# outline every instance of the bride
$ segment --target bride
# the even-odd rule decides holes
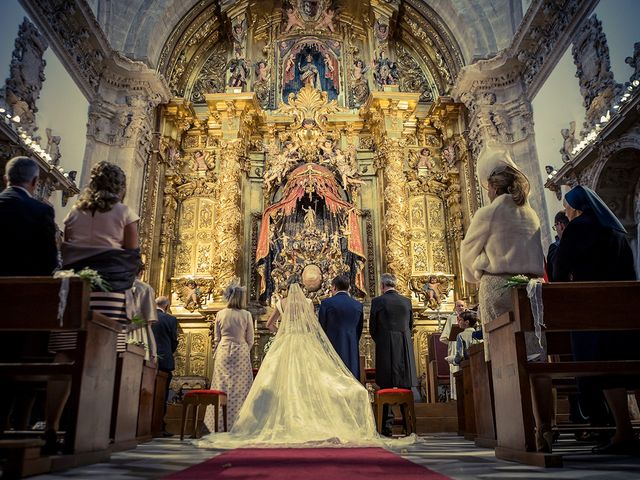
[[[292,445],[314,447],[325,445],[361,446],[372,445],[387,445],[389,441],[378,435],[367,390],[356,380],[335,351],[320,325],[310,304],[297,283],[293,283],[290,287],[279,328],[275,338],[263,361],[249,393],[230,432],[226,433],[213,433],[195,442],[196,446],[214,448],[233,448],[241,446],[273,446]],[[414,436],[403,440],[403,444],[415,442]]]

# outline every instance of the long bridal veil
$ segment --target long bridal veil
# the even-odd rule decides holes
[[[320,325],[310,304],[298,284],[291,284],[279,329],[263,362],[247,397],[230,432],[226,433],[213,433],[195,442],[197,446],[215,448],[233,448],[241,446],[295,446],[350,445],[357,446],[387,444],[377,433],[367,390],[353,376],[335,351]]]

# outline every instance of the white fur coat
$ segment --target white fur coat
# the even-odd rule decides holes
[[[504,194],[499,196],[490,204],[479,209],[475,214],[461,244],[461,260],[465,281],[478,284],[484,273],[499,274],[533,274],[542,276],[544,271],[544,257],[541,240],[540,222],[536,213],[527,203],[521,207],[517,206],[510,195]]]

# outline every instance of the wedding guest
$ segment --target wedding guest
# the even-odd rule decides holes
[[[480,156],[477,165],[477,174],[482,187],[487,190],[490,204],[479,209],[474,215],[461,245],[461,261],[465,280],[470,283],[479,283],[479,317],[483,326],[512,309],[511,291],[503,286],[511,276],[520,274],[532,277],[542,277],[544,272],[544,257],[542,249],[540,223],[537,215],[528,202],[530,187],[528,179],[518,168],[506,151],[486,149]],[[540,451],[550,451],[553,439],[550,422],[546,421],[552,414],[536,416],[536,448]],[[536,377],[532,382],[532,389],[541,392],[550,391],[550,384],[545,377]],[[525,335],[527,354],[540,352],[535,335]],[[490,360],[490,334],[483,327],[483,339],[486,361]],[[536,398],[547,398],[545,393]]]
[[[64,241],[62,245],[63,268],[78,270],[87,267],[95,269],[109,285],[110,292],[92,292],[92,308],[112,318],[127,323],[125,305],[125,291],[132,287],[141,265],[139,253],[138,234],[138,226],[139,216],[130,208],[122,202],[126,192],[126,178],[124,172],[116,165],[103,161],[95,165],[91,170],[89,185],[81,193],[78,200],[64,221]]]
[[[518,168],[506,151],[494,150],[485,150],[478,159],[477,172],[480,183],[488,192],[490,204],[477,210],[461,244],[461,261],[465,280],[470,283],[479,283],[479,312],[480,322],[484,325],[512,308],[510,290],[503,287],[510,276],[521,274],[533,277],[541,277],[544,272],[544,258],[542,249],[540,223],[537,215],[528,202],[530,187],[528,179]],[[485,358],[489,360],[490,337],[485,328],[484,333]]]
[[[550,282],[556,281],[556,273],[555,264],[559,245],[565,229],[569,222],[569,219],[564,211],[560,211],[555,215],[553,228],[557,234],[556,239],[549,247],[547,255],[547,277]]]
[[[152,328],[157,347],[158,365],[159,370],[168,373],[165,394],[164,410],[165,415],[170,385],[175,367],[175,363],[174,354],[178,346],[178,321],[176,317],[167,313],[169,305],[169,299],[165,296],[161,296],[156,299],[158,321],[152,325]],[[166,425],[163,419],[163,435],[168,436],[172,435],[166,431]]]
[[[224,295],[227,300],[227,307],[216,314],[214,341],[214,369],[211,384],[211,389],[224,391],[227,395],[227,407],[228,429],[232,427],[239,411],[251,387],[253,376],[250,353],[254,340],[254,331],[251,313],[246,310],[246,288],[236,285],[232,285],[227,288]],[[213,406],[207,406],[204,422],[210,432],[215,432],[215,412]],[[223,430],[223,420],[221,415],[219,419],[218,432]]]
[[[349,278],[345,275],[338,275],[332,281],[332,297],[326,299],[321,302],[319,310],[319,322],[337,353],[345,364],[357,379],[360,379],[360,367],[359,342],[363,327],[363,307],[361,303],[351,297],[348,292],[349,286]]]
[[[452,314],[447,317],[443,329],[439,338],[439,341],[447,345],[447,357],[455,357],[456,351],[456,342],[449,339],[453,325],[457,325],[460,314],[466,310],[466,301],[460,299],[455,302],[454,310]],[[457,399],[457,393],[455,387],[455,382],[453,376],[454,373],[459,370],[459,366],[454,364],[449,364],[450,376],[450,395],[451,399]]]
[[[457,319],[457,325],[462,331],[456,336],[456,348],[453,358],[447,357],[448,361],[453,365],[459,366],[462,361],[469,358],[469,347],[479,342],[474,338],[475,328],[477,321],[477,313],[468,310],[461,313]]]
[[[564,231],[557,255],[557,281],[599,281],[636,280],[633,255],[627,239],[626,229],[596,192],[586,187],[576,186],[564,196],[564,204],[569,223]],[[602,390],[615,420],[616,432],[609,442],[593,449],[593,453],[610,454],[640,454],[640,444],[633,433],[627,402],[627,386],[640,387],[639,381],[628,376],[610,375],[606,377],[579,378],[579,389],[583,392]],[[640,351],[636,348],[640,341],[639,335],[626,333],[621,337],[620,333],[602,332],[580,332],[571,334],[572,351],[576,361],[625,360],[640,359]]]
[[[54,220],[54,211],[52,207],[34,198],[39,176],[39,166],[33,159],[21,156],[10,159],[5,166],[4,180],[7,187],[0,194],[0,224],[3,230],[0,236],[0,276],[49,276],[58,265],[58,254],[56,240],[56,226]],[[0,398],[0,425],[7,428],[10,416],[16,419],[16,427],[23,430],[29,427],[30,414],[36,398],[34,390],[21,384],[6,383],[5,387],[7,393]],[[23,356],[40,356],[42,348],[46,348],[48,339],[44,337],[42,346],[37,335],[31,334],[27,336],[6,334],[12,337],[2,354],[9,362]],[[59,422],[57,411],[50,410],[47,420],[49,425],[56,427]],[[55,447],[55,433],[49,435],[51,447]],[[57,394],[53,392],[47,392],[48,397]]]
[[[0,240],[0,276],[36,276],[51,275],[57,264],[56,229],[54,218],[54,211],[52,207],[33,198],[39,177],[39,167],[35,161],[27,157],[14,157],[6,163],[4,178],[7,188],[0,193],[0,224],[3,230]]]
[[[396,289],[397,282],[396,277],[388,273],[383,273],[380,279],[382,295],[372,298],[369,325],[370,334],[375,343],[375,350],[376,382],[382,389],[395,387],[411,389],[418,386],[418,380],[416,372],[412,338],[413,318],[411,300],[399,294]],[[391,436],[394,417],[393,413],[386,404],[383,410],[384,425],[381,434]]]

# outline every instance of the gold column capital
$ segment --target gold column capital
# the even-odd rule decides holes
[[[255,93],[251,92],[241,92],[236,88],[229,88],[227,92],[221,93],[206,94],[205,97],[209,112],[208,126],[210,135],[228,139],[237,138],[247,138],[250,131],[263,117],[264,113],[257,101]]]
[[[374,134],[380,138],[389,136],[394,137],[401,137],[405,129],[415,129],[416,120],[415,116],[415,112],[419,99],[420,94],[414,93],[404,93],[397,91],[397,86],[389,86],[387,91],[371,93],[366,103],[361,109],[360,113],[370,125]]]

